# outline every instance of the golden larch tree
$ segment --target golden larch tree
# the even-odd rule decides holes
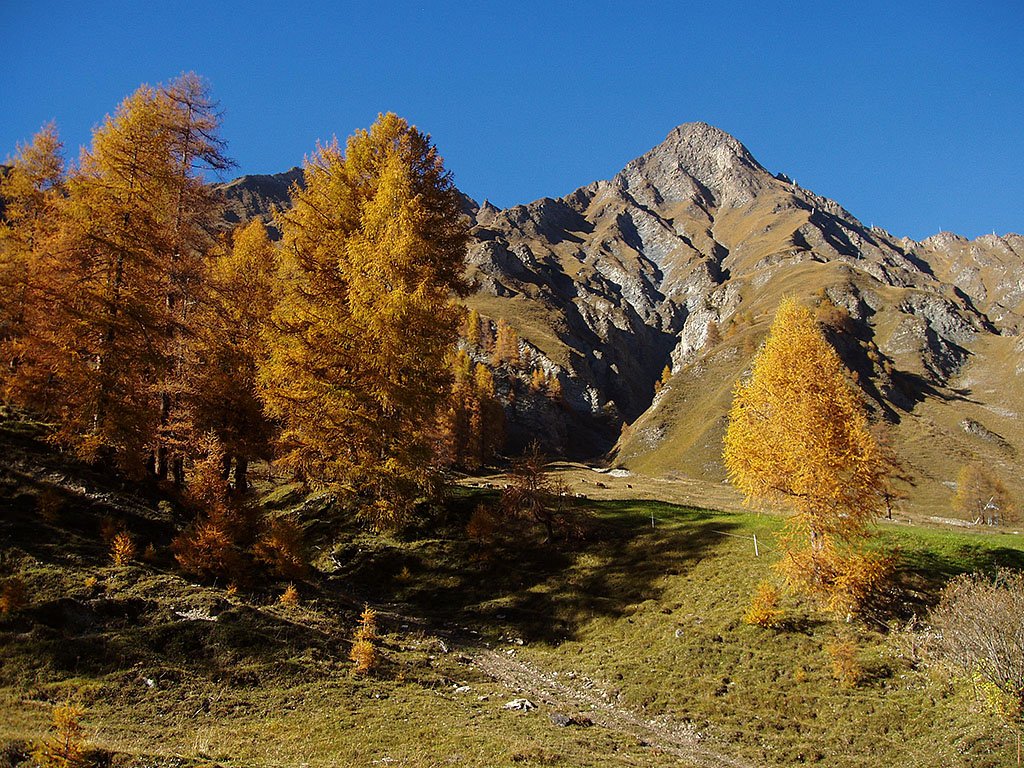
[[[208,253],[215,243],[214,235],[220,225],[221,198],[205,177],[209,172],[220,173],[234,165],[225,152],[225,144],[219,137],[221,117],[207,81],[194,73],[185,73],[156,89],[174,175],[166,179],[167,201],[174,211],[169,216],[170,259],[166,266],[168,287],[166,301],[170,324],[167,329],[168,363],[165,379],[160,386],[160,426],[156,450],[156,474],[164,480],[172,467],[176,484],[182,484],[184,461],[194,439],[187,413],[175,413],[176,401],[188,386],[188,374],[185,363],[187,341],[198,319],[193,311],[203,287]]]
[[[473,461],[474,421],[479,423],[479,406],[473,384],[472,362],[465,349],[459,349],[451,358],[452,383],[448,402],[439,415],[438,440],[437,456],[443,464],[460,466],[473,470],[479,465]]]
[[[447,363],[464,311],[452,298],[465,293],[464,272],[467,227],[451,177],[428,137],[394,114],[388,114],[349,139],[343,156],[336,144],[321,147],[305,165],[304,186],[293,189],[294,207],[281,217],[285,290],[276,310],[268,357],[260,373],[262,396],[270,414],[283,423],[284,462],[309,481],[340,484],[361,497],[374,523],[384,527],[400,521],[419,498],[437,491],[438,473],[432,468],[431,439],[437,412],[450,390],[451,374]]]
[[[868,535],[867,525],[878,512],[886,473],[862,403],[837,353],[826,341],[810,311],[790,298],[781,302],[767,340],[754,361],[750,375],[736,386],[724,443],[724,460],[730,481],[752,501],[778,502],[791,508],[786,543],[790,579],[803,579],[826,592],[847,577],[844,564],[858,562],[859,543]],[[792,568],[804,571],[794,575]]]
[[[498,320],[493,355],[493,362],[496,366],[504,364],[514,367],[518,367],[521,361],[519,337],[516,331],[504,318]]]
[[[452,362],[453,380],[449,401],[441,416],[439,441],[441,445],[444,462],[473,471],[492,459],[503,443],[505,427],[503,406],[497,397],[492,373],[483,363],[473,364],[465,350],[459,350]]]
[[[548,378],[543,370],[539,368],[534,368],[531,374],[530,389],[534,392],[541,392],[545,390],[548,382]]]
[[[54,241],[43,251],[39,271],[39,288],[50,300],[50,311],[39,319],[18,370],[19,388],[38,397],[23,404],[36,408],[57,424],[54,439],[86,459],[105,457],[140,473],[157,428],[152,388],[164,371],[164,332],[169,323],[165,302],[167,286],[165,265],[171,257],[165,215],[169,206],[164,183],[174,171],[156,92],[144,86],[129,98],[94,132],[92,145],[69,175],[66,196],[59,205]]]
[[[86,458],[106,458],[137,472],[154,462],[166,411],[161,406],[161,393],[168,390],[168,376],[174,372],[189,287],[201,273],[205,249],[219,220],[219,205],[195,168],[209,159],[214,123],[200,122],[201,108],[186,108],[169,95],[182,79],[165,88],[141,87],[95,130],[91,146],[68,176],[66,191],[50,215],[52,235],[36,250],[34,286],[46,305],[21,351],[14,390],[25,394],[25,404],[37,409],[57,424],[54,439]]]
[[[655,392],[656,394],[662,390],[666,386],[670,380],[672,375],[671,368],[667,364],[663,369],[659,379],[655,384]]]
[[[257,365],[266,355],[266,334],[276,300],[277,253],[261,221],[255,219],[235,231],[231,243],[224,246],[211,260],[193,315],[192,329],[182,362],[184,385],[179,407],[187,416],[191,431],[197,434],[213,433],[224,450],[223,463],[226,471],[234,469],[234,491],[244,493],[248,489],[247,467],[252,459],[269,459],[274,432],[270,420],[265,416],[257,390]]]
[[[475,308],[469,310],[464,319],[462,332],[462,336],[471,347],[479,347],[482,341],[481,326],[481,318],[479,313]]]
[[[1011,497],[1005,484],[995,472],[980,462],[972,462],[962,467],[958,475],[956,492],[953,497],[952,506],[954,513],[972,522],[990,525],[994,525],[1016,519]]]
[[[483,363],[477,363],[474,369],[474,395],[479,403],[480,461],[484,463],[493,460],[504,443],[505,435],[505,413],[503,405],[497,395],[493,374]]]
[[[63,195],[65,168],[60,140],[55,125],[51,123],[42,128],[28,145],[19,145],[8,172],[0,178],[0,202],[3,206],[3,214],[0,218],[0,396],[7,398],[12,394],[2,392],[4,384],[10,382],[22,356],[20,349],[38,320],[38,315],[47,311],[47,302],[40,292],[40,266],[47,248],[52,242],[56,220],[55,212]]]

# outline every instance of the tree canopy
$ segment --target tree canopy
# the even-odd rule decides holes
[[[818,541],[830,535],[846,539],[861,535],[878,508],[878,485],[883,479],[877,458],[878,448],[859,397],[848,379],[838,354],[826,343],[809,310],[788,299],[780,305],[766,342],[754,362],[750,377],[736,386],[725,441],[724,458],[730,481],[751,499],[785,502],[795,510],[791,525]]]
[[[867,525],[879,511],[886,479],[886,464],[871,430],[860,397],[847,377],[842,361],[824,338],[810,311],[789,298],[781,302],[766,341],[755,359],[749,377],[737,384],[724,441],[724,460],[730,481],[752,501],[780,503],[792,508],[787,546],[793,568],[805,570],[810,581],[836,583],[845,564],[853,561],[850,548],[867,535]]]
[[[18,364],[8,390],[14,399],[36,409],[56,423],[55,439],[85,458],[108,457],[123,467],[139,471],[167,440],[168,400],[173,389],[183,329],[195,285],[201,278],[206,253],[219,220],[220,204],[202,176],[202,169],[227,166],[216,133],[220,122],[203,80],[188,73],[160,88],[142,86],[95,130],[91,146],[68,176],[62,195],[47,199],[46,190],[56,185],[55,139],[45,130],[33,144],[47,159],[24,164],[26,169],[39,166],[35,210],[46,209],[46,228],[32,238],[32,265],[27,295],[40,309],[17,343]],[[13,226],[24,233],[28,217],[14,218]]]
[[[283,295],[275,310],[268,356],[260,372],[261,395],[269,413],[283,423],[284,462],[309,480],[341,484],[369,500],[376,522],[391,525],[409,512],[416,498],[433,493],[437,475],[431,468],[431,436],[437,410],[451,388],[449,358],[464,310],[452,300],[467,290],[463,280],[467,229],[456,190],[430,138],[394,114],[385,114],[370,129],[351,136],[343,155],[336,143],[320,147],[305,165],[303,186],[293,189],[294,207],[279,217],[283,240]]]

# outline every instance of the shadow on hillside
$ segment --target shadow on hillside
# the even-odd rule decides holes
[[[175,527],[168,511],[161,512],[141,500],[93,483],[88,493],[76,489],[77,481],[54,482],[11,467],[0,467],[0,502],[4,510],[0,520],[0,541],[16,546],[42,563],[90,561],[101,562],[109,557],[109,547],[100,536],[104,525],[130,531],[137,540],[167,546],[174,534]]]
[[[120,673],[127,675],[123,682],[142,693],[149,687],[188,682],[198,676],[211,682],[247,686],[271,679],[286,679],[293,682],[299,677],[317,674],[313,665],[294,661],[301,653],[328,662],[343,662],[343,649],[334,638],[274,615],[243,605],[222,605],[215,621],[181,616],[161,601],[127,597],[83,599],[66,597],[38,603],[0,621],[0,645],[9,684],[12,674],[26,679],[71,676],[99,677]]]
[[[337,639],[289,620],[278,609],[270,612],[228,602],[222,590],[194,585],[174,569],[169,546],[177,528],[173,510],[122,490],[116,477],[105,477],[42,446],[30,436],[23,438],[5,431],[0,437],[0,450],[10,448],[0,459],[0,583],[15,574],[22,584],[24,605],[0,617],[0,677],[9,683],[68,676],[94,676],[125,673],[126,694],[146,692],[148,679],[158,685],[189,680],[192,676],[244,685],[272,677],[301,674],[309,667],[290,663],[299,654],[314,648],[319,659],[342,659],[344,652]],[[160,553],[155,563],[112,567],[110,547],[100,534],[105,522],[130,531],[140,549],[153,542]]]
[[[892,374],[893,392],[898,395],[894,400],[900,409],[908,413],[913,410],[915,406],[929,398],[940,400],[944,402],[957,402],[977,404],[977,400],[971,398],[972,391],[968,388],[956,389],[951,388],[941,389],[937,387],[930,381],[920,374],[903,371],[896,371]]]
[[[604,617],[618,618],[630,614],[632,607],[647,600],[659,600],[667,576],[682,574],[702,559],[733,527],[718,515],[664,504],[655,505],[660,527],[650,530],[650,506],[643,503],[592,503],[590,523],[584,539],[543,544],[537,532],[525,530],[509,531],[488,546],[468,541],[459,529],[449,539],[414,542],[407,546],[369,549],[352,544],[335,551],[335,560],[342,565],[333,578],[362,589],[379,600],[401,602],[410,613],[453,627],[496,632],[530,641],[555,643],[574,638],[587,622]]]

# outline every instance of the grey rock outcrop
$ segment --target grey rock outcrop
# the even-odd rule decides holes
[[[291,204],[291,187],[297,183],[301,184],[303,177],[302,168],[294,167],[288,171],[271,175],[249,175],[241,177],[218,187],[225,201],[226,207],[224,218],[230,226],[258,218],[267,224],[271,223],[274,209],[287,209]]]

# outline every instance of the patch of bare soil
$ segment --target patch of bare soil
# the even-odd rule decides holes
[[[596,686],[594,682],[584,677],[562,675],[546,671],[507,652],[476,646],[464,646],[458,649],[471,659],[471,663],[477,670],[506,687],[512,693],[525,696],[549,707],[557,712],[568,713],[576,720],[584,718],[596,725],[632,735],[641,743],[676,756],[702,768],[750,768],[750,764],[721,754],[703,741],[701,735],[691,723],[678,721],[665,717],[650,719],[638,712],[617,703],[614,696]]]

